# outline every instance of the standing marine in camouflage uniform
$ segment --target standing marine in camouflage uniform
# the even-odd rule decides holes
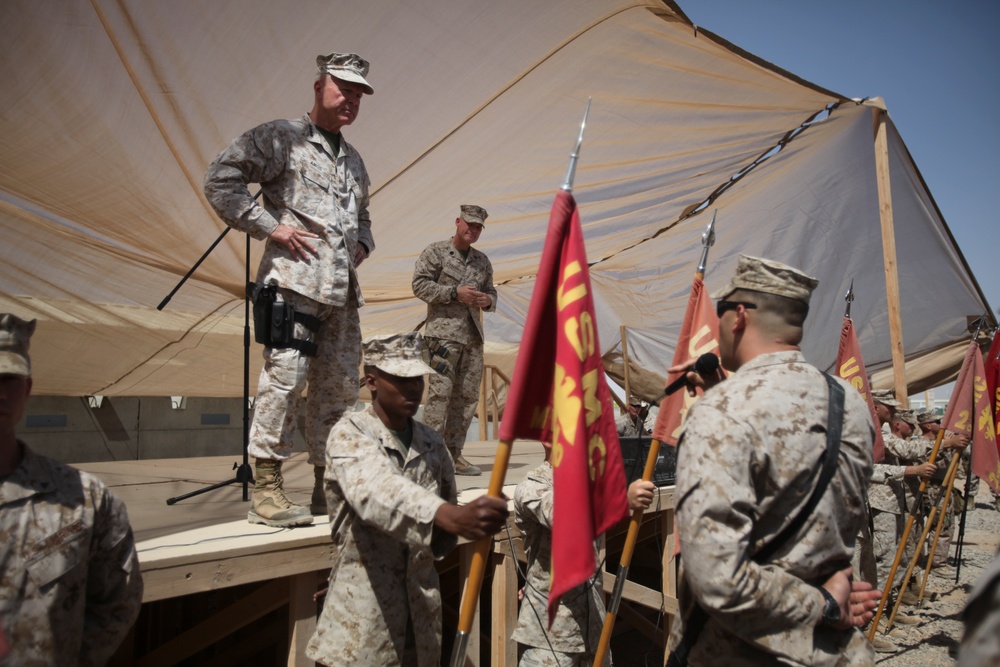
[[[248,452],[255,457],[255,486],[248,521],[276,526],[312,524],[312,515],[327,513],[322,485],[325,442],[332,426],[358,398],[361,339],[358,308],[364,304],[355,268],[375,249],[368,210],[370,180],[360,155],[341,135],[340,129],[356,120],[362,96],[374,92],[366,80],[369,63],[353,53],[317,57],[318,77],[314,83],[313,111],[299,119],[268,122],[240,135],[211,163],[203,183],[207,199],[226,224],[267,243],[257,274],[257,285],[276,285],[278,300],[295,310],[294,346],[265,345]],[[308,383],[305,430],[310,462],[315,468],[315,482],[310,509],[294,504],[284,495],[281,463],[290,457],[302,393]],[[255,201],[247,186],[259,182],[263,195],[261,204]]]
[[[634,399],[627,407],[626,412],[616,419],[616,429],[619,437],[639,437],[647,433],[645,426],[646,419],[648,414],[648,406],[642,402]]]
[[[456,473],[460,475],[480,475],[482,469],[469,463],[462,454],[467,432],[477,408],[482,375],[484,334],[480,316],[481,311],[491,312],[496,310],[497,293],[493,285],[493,268],[486,255],[472,246],[481,234],[488,214],[483,208],[473,205],[462,205],[455,222],[456,232],[450,240],[432,243],[421,254],[416,264],[412,281],[413,293],[428,304],[425,336],[430,366],[439,372],[431,376],[423,419],[442,436],[455,464]]]
[[[872,664],[875,656],[858,627],[871,618],[879,594],[866,584],[850,582],[850,563],[856,536],[865,518],[864,499],[872,467],[873,430],[869,410],[859,393],[837,378],[846,389],[838,468],[815,509],[791,540],[784,541],[763,564],[751,558],[796,516],[818,481],[821,454],[826,450],[829,389],[822,373],[806,361],[799,349],[810,296],[818,281],[786,265],[741,255],[733,279],[718,295],[721,364],[734,374],[705,393],[689,412],[678,454],[676,511],[682,558],[678,596],[682,614],[671,630],[669,649],[675,652],[698,604],[708,617],[688,657],[689,665],[757,665],[768,664],[849,665]],[[704,378],[689,372],[688,380],[702,385]]]
[[[507,518],[506,500],[482,496],[465,506],[456,506],[456,487],[452,463],[438,433],[414,419],[424,391],[424,375],[434,372],[423,362],[423,344],[418,332],[371,339],[364,344],[365,382],[374,399],[367,411],[347,415],[332,429],[327,446],[326,489],[330,511],[334,559],[324,605],[306,655],[326,665],[379,666],[409,665],[438,666],[441,649],[441,599],[435,561],[442,559],[456,544],[456,535],[473,541],[494,534]]]
[[[0,624],[9,644],[5,665],[105,665],[127,634],[139,613],[143,588],[133,536],[124,504],[93,476],[33,452],[16,437],[15,428],[23,414],[32,384],[28,348],[35,321],[27,322],[11,314],[0,314]]]
[[[548,627],[547,608],[551,577],[553,494],[553,468],[551,464],[551,445],[544,442],[546,460],[517,485],[514,496],[515,522],[522,534],[527,561],[524,594],[512,639],[526,647],[519,662],[519,667],[591,667],[601,636],[606,614],[601,565],[589,580],[565,593],[560,599],[552,626]],[[655,487],[652,482],[640,480],[633,481],[628,490],[630,510],[650,507]],[[610,651],[605,658],[604,667],[612,665]]]

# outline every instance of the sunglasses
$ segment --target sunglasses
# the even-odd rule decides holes
[[[742,306],[747,309],[753,309],[757,308],[757,305],[753,303],[741,301],[733,301],[721,300],[717,302],[716,309],[717,317],[721,318],[724,313],[731,310],[735,310],[738,306]]]

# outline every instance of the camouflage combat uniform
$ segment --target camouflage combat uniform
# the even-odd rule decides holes
[[[627,414],[623,414],[616,419],[616,429],[619,437],[640,437],[641,433],[639,428],[637,425],[637,419],[632,417]]]
[[[343,418],[332,431],[327,449],[326,485],[333,540],[333,562],[326,599],[306,655],[327,665],[439,665],[442,627],[439,583],[434,561],[442,558],[458,543],[455,536],[434,528],[435,513],[444,502],[455,502],[457,494],[452,462],[435,431],[413,419],[413,438],[407,451],[370,408]]]
[[[538,667],[545,664],[562,664],[553,660],[553,651],[568,655],[558,656],[565,664],[590,665],[599,643],[606,614],[601,571],[597,571],[589,581],[568,591],[560,600],[552,627],[546,631],[548,616],[547,611],[552,543],[553,487],[553,467],[545,461],[517,485],[514,496],[515,522],[522,533],[528,565],[524,597],[512,639],[529,647],[519,663],[520,667]],[[604,663],[610,666],[610,654]]]
[[[141,606],[143,586],[132,533],[124,504],[93,476],[32,452],[20,442],[24,455],[21,465],[0,482],[0,622],[11,644],[11,653],[2,664],[21,665],[105,665],[133,625]]]
[[[885,444],[885,460],[875,468],[869,493],[869,500],[872,510],[874,556],[876,564],[879,588],[886,586],[889,573],[904,530],[906,521],[920,485],[920,478],[904,478],[905,467],[928,460],[929,452],[926,439],[904,439],[883,429],[883,437]],[[891,585],[892,590],[899,587],[916,550],[923,524],[923,516],[919,512],[910,531],[902,560]]]
[[[441,434],[449,451],[456,455],[462,452],[466,435],[477,408],[482,375],[484,334],[478,308],[464,304],[452,298],[452,288],[460,286],[470,286],[490,296],[491,304],[485,311],[491,312],[496,310],[497,292],[493,285],[493,269],[487,255],[471,246],[465,259],[450,240],[433,243],[422,252],[416,263],[412,283],[413,293],[428,304],[424,338],[430,355],[429,364],[439,372],[429,377],[427,399],[423,414],[423,421]]]
[[[370,181],[363,161],[355,149],[341,136],[339,154],[306,116],[296,120],[282,120],[265,123],[241,135],[212,162],[205,177],[205,195],[219,216],[230,226],[265,241],[279,223],[318,234],[319,238],[308,240],[318,253],[307,261],[295,260],[285,247],[268,239],[257,274],[257,283],[279,285],[279,295],[297,311],[318,317],[322,321],[315,334],[296,323],[295,338],[311,339],[319,348],[313,359],[293,348],[265,348],[250,440],[250,455],[261,459],[286,460],[291,452],[301,394],[307,383],[309,387],[305,422],[310,464],[322,467],[327,434],[342,413],[357,401],[361,344],[358,308],[364,304],[353,260],[359,242],[371,253],[375,249],[368,210]],[[249,183],[260,183],[263,191],[262,204],[255,202],[247,187]]]
[[[669,648],[676,649],[697,599],[709,617],[689,656],[689,665],[747,665],[778,664],[823,665],[873,664],[875,655],[859,630],[840,631],[820,624],[825,600],[816,587],[849,563],[859,529],[865,518],[864,500],[872,468],[872,428],[869,410],[858,392],[845,385],[844,421],[838,468],[823,497],[803,528],[764,564],[755,563],[750,556],[778,534],[805,503],[817,481],[820,455],[825,449],[828,395],[825,379],[796,351],[758,355],[721,384],[708,391],[689,412],[677,470],[677,517],[682,555],[679,594],[682,615],[672,627]]]

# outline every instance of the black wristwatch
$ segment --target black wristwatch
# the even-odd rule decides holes
[[[821,625],[830,626],[838,624],[841,620],[841,609],[839,604],[828,590],[822,587],[817,587],[824,597],[825,603],[821,620]]]
[[[457,300],[457,286],[453,286],[451,292],[451,298],[453,301]]]

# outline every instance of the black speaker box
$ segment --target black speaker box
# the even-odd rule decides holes
[[[624,467],[628,484],[642,477],[652,437],[646,436],[640,437],[619,437]],[[659,450],[652,481],[658,487],[673,486],[676,482],[676,448],[665,444],[661,444]]]

